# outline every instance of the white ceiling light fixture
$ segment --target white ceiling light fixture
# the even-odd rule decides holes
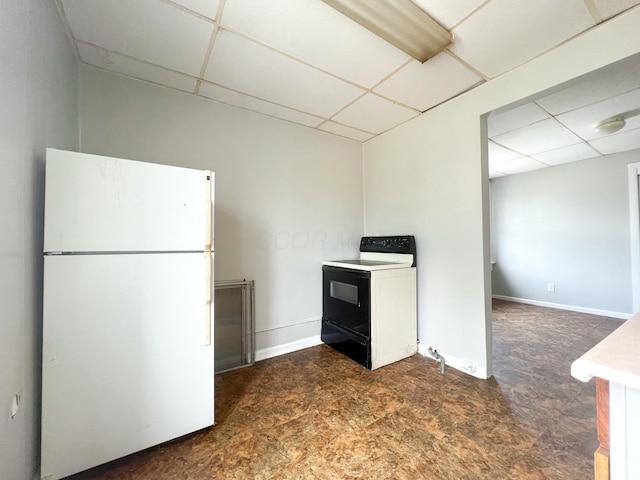
[[[593,127],[596,132],[605,134],[609,134],[614,133],[620,130],[626,126],[626,120],[633,117],[640,115],[640,108],[636,108],[616,115],[608,118],[600,122]]]
[[[422,63],[443,50],[453,41],[453,35],[410,0],[322,0],[329,5]]]
[[[616,132],[620,130],[626,126],[626,122],[622,116],[616,116],[602,121],[597,124],[594,128],[596,132],[606,134],[611,134]]]

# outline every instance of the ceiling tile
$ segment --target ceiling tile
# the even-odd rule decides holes
[[[634,90],[558,116],[557,119],[577,134],[587,140],[591,140],[605,136],[608,134],[596,132],[593,127],[598,123],[610,117],[634,110],[640,109],[640,88]],[[640,110],[635,115],[626,119],[627,124],[622,131],[640,128]]]
[[[490,140],[488,143],[489,165],[493,165],[499,163],[517,158],[524,156],[523,155],[496,144]]]
[[[633,130],[611,135],[590,141],[589,143],[597,150],[603,154],[610,154],[622,152],[635,149],[640,149],[640,129]]]
[[[423,63],[413,60],[373,90],[384,96],[402,103],[418,110],[424,111],[457,95],[482,82],[482,78],[448,54],[444,52]]]
[[[374,135],[370,133],[365,132],[330,121],[323,124],[318,128],[322,130],[342,136],[350,138],[363,142],[373,137]]]
[[[507,175],[527,172],[547,167],[547,166],[529,157],[522,157],[517,159],[506,161],[492,167],[492,170]]]
[[[534,103],[531,102],[501,113],[491,113],[487,119],[488,129],[488,136],[491,137],[519,128],[532,124],[550,117],[551,116]]]
[[[408,60],[409,56],[359,25],[320,0],[279,0],[275,1],[255,0],[233,0],[226,3],[221,20],[223,26],[251,37],[323,70],[368,88],[376,84]]]
[[[569,146],[534,155],[531,157],[547,165],[558,165],[600,156],[601,155],[586,143],[580,143],[578,144]]]
[[[485,0],[458,0],[454,1],[448,0],[411,0],[444,27],[450,29],[458,23],[476,8],[482,4]]]
[[[174,3],[185,7],[209,18],[215,19],[217,12],[219,4],[219,0],[169,0]]]
[[[492,140],[501,145],[526,155],[530,155],[543,152],[578,143],[580,143],[580,138],[575,135],[552,118],[551,118],[499,135],[492,137]]]
[[[61,0],[74,38],[100,46],[114,52],[123,53],[177,71],[197,76],[200,72],[213,29],[213,24],[179,9],[172,5],[154,0],[103,0],[99,1],[73,0]]]
[[[305,65],[275,51],[227,31],[219,31],[205,75],[205,79],[223,86],[282,105],[324,117],[329,117],[365,92],[350,84]]]
[[[199,95],[230,105],[297,123],[302,125],[314,127],[323,121],[322,118],[317,117],[300,112],[262,100],[235,92],[218,86],[203,82],[200,87],[199,91]]]
[[[521,1],[517,0],[491,0],[453,30],[456,40],[449,49],[462,59],[490,78],[495,77],[520,65],[594,25],[595,23],[583,0],[563,0],[561,8],[556,0]]]
[[[598,13],[604,21],[605,20],[622,12],[636,5],[640,4],[640,0],[593,0],[593,3]]]
[[[390,129],[418,115],[420,113],[399,105],[373,94],[367,94],[335,116],[334,120],[353,127],[378,134]]]
[[[498,172],[494,170],[489,169],[489,178],[491,179],[505,176],[505,174]]]
[[[78,48],[80,55],[82,61],[90,65],[103,68],[118,73],[185,91],[192,92],[195,90],[197,79],[128,57],[110,52],[94,46],[81,43],[78,43]]]
[[[577,109],[638,88],[640,87],[640,53],[585,76],[576,84],[536,100],[537,104],[553,115],[557,115]]]

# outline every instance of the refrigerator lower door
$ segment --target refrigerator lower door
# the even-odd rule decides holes
[[[49,480],[58,479],[212,425],[214,420],[214,353],[210,335],[212,278],[207,279],[213,254],[197,253],[45,256],[44,288],[42,422],[41,478]]]

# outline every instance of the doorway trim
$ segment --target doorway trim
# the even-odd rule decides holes
[[[640,310],[640,190],[639,186],[640,178],[640,163],[628,164],[629,196],[630,228],[631,254],[631,268],[632,304],[634,313]]]

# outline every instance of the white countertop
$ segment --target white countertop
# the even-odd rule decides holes
[[[574,378],[584,382],[589,381],[593,376],[640,390],[640,311],[625,322],[611,334],[574,362],[571,367],[571,373]]]

